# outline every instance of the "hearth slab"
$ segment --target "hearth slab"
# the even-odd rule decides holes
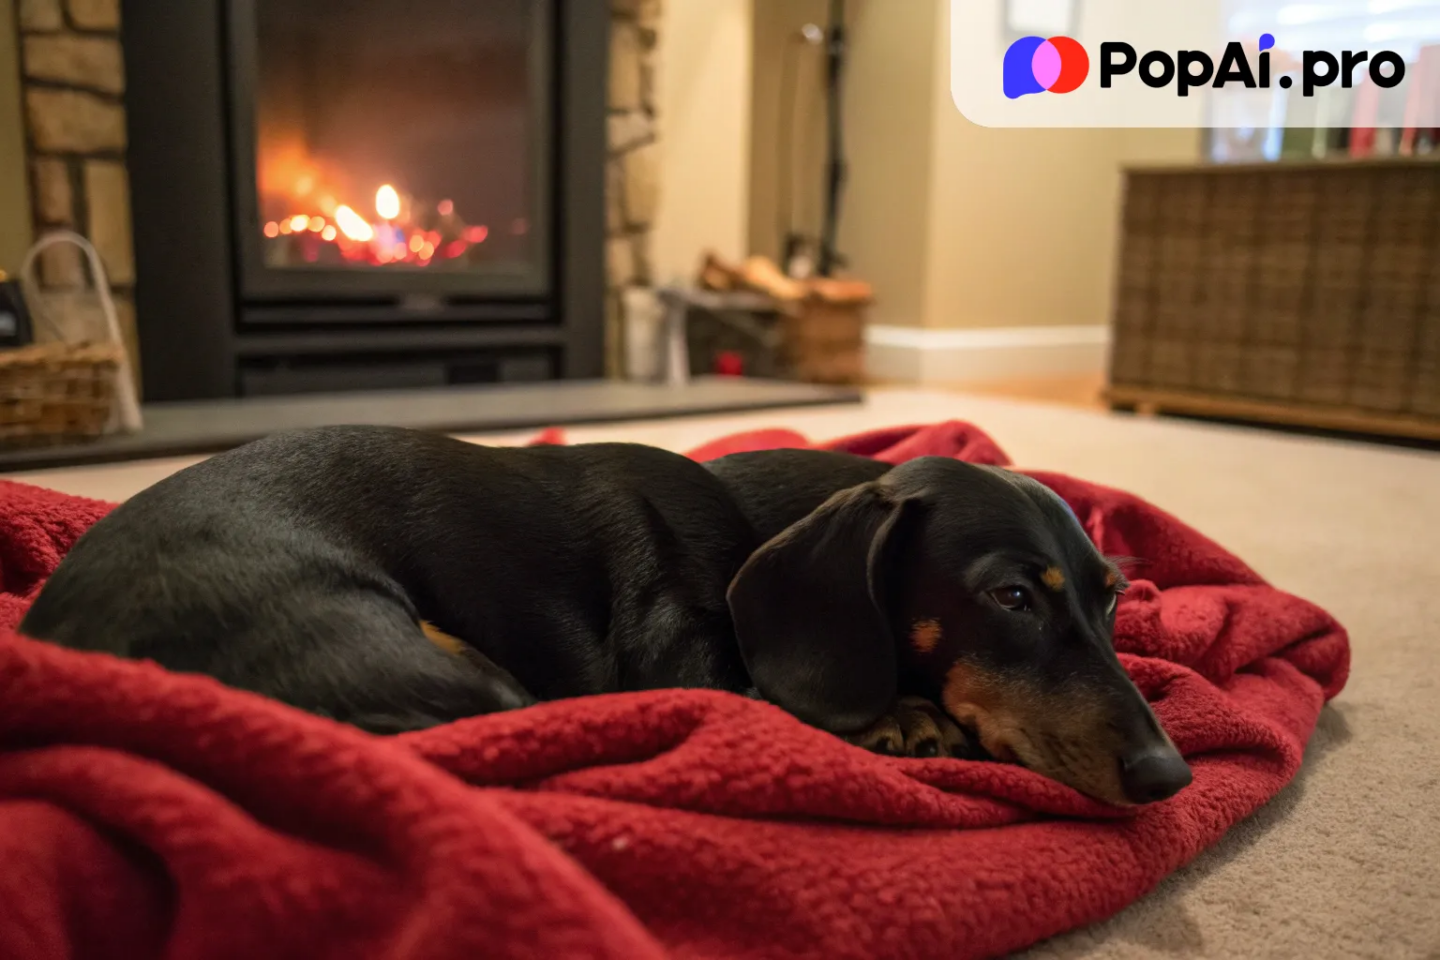
[[[858,389],[736,378],[701,377],[684,386],[598,381],[572,381],[423,390],[178,402],[145,405],[145,429],[137,434],[106,437],[86,444],[0,451],[0,472],[210,453],[228,449],[279,430],[331,424],[383,424],[452,433],[484,433],[511,430],[859,402],[863,396]]]

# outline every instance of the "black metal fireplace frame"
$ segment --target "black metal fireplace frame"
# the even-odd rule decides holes
[[[553,0],[551,119],[547,161],[550,173],[548,280],[545,293],[497,292],[479,296],[445,288],[445,280],[426,289],[444,296],[408,297],[405,291],[365,289],[363,282],[324,300],[285,293],[260,300],[245,297],[241,282],[234,192],[235,122],[227,22],[231,0],[188,0],[184,3],[122,0],[131,191],[137,271],[136,299],[145,400],[188,400],[237,396],[243,363],[274,358],[302,360],[335,356],[437,356],[521,348],[551,351],[558,374],[567,378],[594,378],[603,374],[606,102],[610,17],[608,0]]]

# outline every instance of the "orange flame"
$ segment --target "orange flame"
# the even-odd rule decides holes
[[[368,242],[374,239],[374,231],[370,224],[361,217],[347,205],[341,205],[336,208],[334,215],[339,230],[349,239],[359,242]]]
[[[377,191],[375,197],[375,206],[377,214],[384,220],[393,220],[399,217],[401,206],[399,195],[395,188],[389,184],[384,184]]]

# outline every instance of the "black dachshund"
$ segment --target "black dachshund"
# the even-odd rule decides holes
[[[374,427],[331,427],[282,433],[211,458],[142,491],[84,534],[42,590],[20,627],[27,636],[200,673],[375,732],[401,732],[550,699],[666,687],[705,687],[762,697],[809,723],[880,752],[916,756],[984,754],[1020,763],[1107,802],[1144,803],[1169,797],[1190,782],[1190,771],[1123,670],[1110,644],[1116,602],[1125,582],[1053,491],[1024,476],[939,457],[894,466],[843,454],[796,450],[737,454],[703,466],[677,454],[634,444],[489,449],[429,433]]]

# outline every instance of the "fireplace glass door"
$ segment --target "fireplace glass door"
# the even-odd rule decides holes
[[[231,38],[237,214],[242,286],[251,297],[335,299],[381,294],[544,295],[547,289],[550,97],[550,0],[431,0],[415,5],[386,0],[231,0]]]

